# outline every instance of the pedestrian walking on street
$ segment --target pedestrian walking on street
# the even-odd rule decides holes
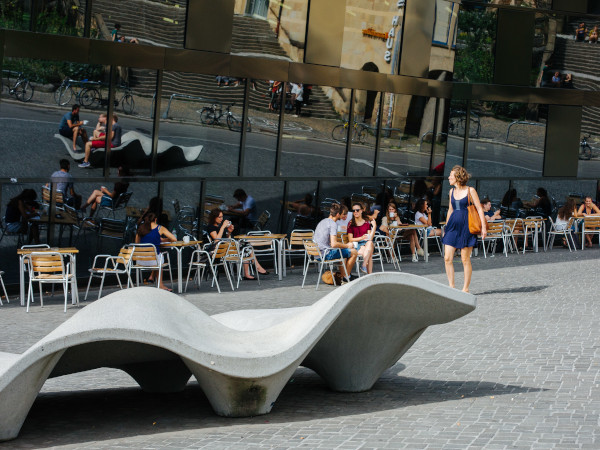
[[[463,291],[468,293],[472,274],[472,268],[470,259],[473,248],[477,243],[477,237],[469,232],[468,213],[469,195],[472,203],[476,206],[482,225],[486,223],[482,207],[476,190],[466,185],[470,177],[466,169],[458,165],[453,167],[448,178],[450,185],[454,187],[449,194],[449,208],[446,221],[445,233],[442,241],[445,246],[444,255],[446,272],[450,287],[455,288],[453,258],[456,249],[461,249],[461,258],[464,270],[464,282]],[[486,229],[483,225],[481,233],[482,240],[486,238]]]

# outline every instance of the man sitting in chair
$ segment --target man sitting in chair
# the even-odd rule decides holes
[[[51,174],[51,182],[56,185],[56,191],[62,192],[65,203],[70,206],[78,209],[82,200],[82,196],[76,193],[74,189],[74,184],[72,175],[69,173],[70,169],[70,162],[66,159],[61,159],[59,163],[61,169]],[[48,183],[47,187],[51,187]]]
[[[255,226],[258,220],[256,202],[253,197],[247,195],[243,189],[236,189],[233,194],[233,197],[239,202],[235,204],[227,207],[228,211],[233,211],[239,213],[242,217],[239,224],[239,228],[251,228]]]
[[[341,206],[335,203],[330,206],[330,214],[328,218],[324,219],[318,224],[314,233],[313,239],[317,244],[322,253],[327,252],[325,256],[325,260],[337,259],[341,256],[345,261],[346,273],[342,271],[342,275],[348,274],[350,278],[345,281],[350,281],[355,278],[351,273],[356,261],[358,254],[352,243],[342,243],[337,241],[337,221],[340,217],[341,213]]]
[[[119,181],[115,183],[112,193],[105,186],[101,186],[100,189],[94,190],[86,202],[86,203],[81,206],[81,210],[85,211],[87,207],[91,205],[91,209],[90,216],[94,216],[95,213],[98,206],[112,207],[114,202],[119,198],[119,196],[127,191],[129,187],[129,183],[125,181]],[[127,177],[131,175],[127,166],[120,166],[118,169],[118,177]]]

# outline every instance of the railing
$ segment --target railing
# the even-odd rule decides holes
[[[514,121],[508,125],[507,132],[505,140],[505,142],[509,142],[509,136],[511,128],[515,125],[523,125],[538,126],[545,127],[546,125],[544,124],[532,122],[520,121]]]
[[[206,98],[205,97],[195,96],[184,94],[173,93],[170,97],[166,109],[161,116],[162,119],[169,119],[169,113],[171,105],[174,99],[178,98],[182,99],[203,101],[207,103],[220,105],[221,103],[219,100]],[[155,117],[154,116],[154,108],[156,93],[153,96],[151,108],[151,118]]]

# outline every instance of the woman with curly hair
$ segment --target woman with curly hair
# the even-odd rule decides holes
[[[486,223],[483,211],[477,192],[472,188],[466,185],[470,177],[467,171],[462,166],[455,165],[448,178],[450,185],[454,187],[449,194],[449,205],[444,236],[441,240],[445,246],[444,254],[446,271],[450,287],[455,287],[453,260],[455,249],[461,249],[461,258],[464,270],[464,282],[463,291],[468,293],[472,274],[472,268],[470,258],[473,248],[477,243],[477,237],[470,233],[468,221],[468,197],[471,196],[471,202],[477,209],[482,224]],[[482,239],[486,238],[486,228],[482,226]]]

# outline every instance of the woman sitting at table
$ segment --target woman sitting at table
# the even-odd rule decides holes
[[[34,189],[24,189],[20,194],[10,200],[6,208],[5,214],[6,232],[27,234],[29,227],[28,244],[32,243],[39,244],[39,229],[36,223],[29,224],[29,220],[39,215],[34,209],[39,206],[36,201],[37,195]]]
[[[558,211],[556,219],[554,222],[555,231],[562,231],[566,230],[569,221],[571,217],[577,217],[577,211],[576,204],[574,199],[569,197],[566,201],[564,205]],[[565,238],[562,239],[562,244],[564,248],[568,248],[567,242]],[[573,231],[575,231],[575,225],[573,225]],[[573,239],[575,239],[573,236],[572,234]]]
[[[98,190],[94,190],[86,202],[79,208],[84,212],[88,206],[91,205],[90,217],[94,215],[98,206],[112,207],[114,201],[116,201],[121,194],[127,192],[129,186],[129,182],[119,181],[114,184],[113,191],[109,191],[104,185]],[[125,177],[130,176],[130,172],[128,168],[124,166],[118,167],[118,177]]]
[[[427,225],[426,234],[428,236],[441,236],[442,234],[441,230],[433,227],[431,219],[431,210],[426,199],[420,199],[416,205],[415,223],[418,225]]]
[[[142,265],[154,266],[158,265],[162,267],[163,262],[163,258],[160,252],[160,246],[162,241],[170,242],[174,242],[177,240],[175,236],[164,227],[157,224],[157,217],[153,212],[148,211],[140,218],[135,239],[136,243],[152,244],[155,246],[157,254],[157,259],[154,261],[140,261],[139,264]],[[154,282],[162,269],[154,270],[148,280],[150,282]],[[162,281],[162,275],[160,278],[161,281],[160,288],[168,291],[172,291],[170,288],[166,287]]]
[[[390,234],[389,226],[394,226],[403,225],[398,214],[396,204],[392,202],[389,202],[387,208],[387,214],[382,219],[380,230],[386,234],[389,238]],[[424,251],[420,246],[418,240],[416,230],[411,229],[409,230],[405,230],[402,234],[403,238],[409,241],[413,262],[418,262],[418,256],[424,256]]]
[[[372,273],[372,267],[373,265],[372,258],[374,251],[373,237],[377,228],[375,220],[367,221],[368,216],[365,212],[363,205],[358,202],[354,202],[352,206],[353,217],[348,226],[347,230],[349,242],[353,243],[359,254],[363,259],[363,264],[359,269],[365,273]]]
[[[218,208],[214,208],[210,213],[207,221],[208,225],[205,227],[205,231],[212,241],[212,242],[216,242],[222,239],[230,238],[235,226],[228,220],[224,220],[223,211]],[[244,262],[244,279],[249,280],[254,280],[257,279],[250,275],[249,266],[249,262]],[[260,275],[268,275],[269,273],[256,260],[256,269]]]
[[[583,217],[600,214],[600,210],[593,202],[591,196],[586,196],[583,204],[579,208],[577,212],[577,217]],[[592,234],[586,234],[586,247],[592,247]]]

